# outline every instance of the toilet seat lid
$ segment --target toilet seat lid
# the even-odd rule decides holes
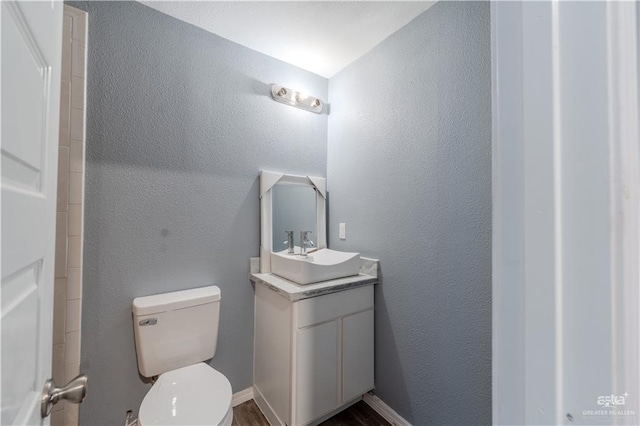
[[[139,410],[139,421],[143,426],[156,425],[219,425],[231,409],[232,391],[230,383],[224,375],[203,363],[193,365],[163,373],[145,396]]]

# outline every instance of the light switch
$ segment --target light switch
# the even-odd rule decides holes
[[[346,238],[346,223],[339,223],[339,237],[341,240],[345,240]]]

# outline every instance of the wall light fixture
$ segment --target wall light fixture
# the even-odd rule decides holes
[[[273,99],[279,102],[316,113],[321,113],[323,108],[323,102],[319,99],[294,90],[292,89],[283,87],[276,84],[271,85],[271,92]]]

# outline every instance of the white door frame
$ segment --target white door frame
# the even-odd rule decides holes
[[[605,423],[638,424],[640,417],[639,319],[640,235],[640,169],[638,121],[638,15],[636,2],[491,2],[492,42],[493,140],[492,177],[493,211],[493,424],[600,424],[603,419],[595,410],[607,408],[598,403],[598,396],[626,396],[615,409],[634,411],[635,415],[618,414],[606,419]]]

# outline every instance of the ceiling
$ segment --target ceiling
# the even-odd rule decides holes
[[[435,1],[140,1],[145,5],[252,49],[328,78],[334,75],[416,17],[432,5]]]

